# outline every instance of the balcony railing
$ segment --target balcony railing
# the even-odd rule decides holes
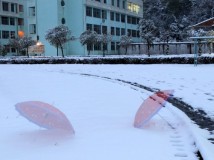
[[[11,16],[9,17],[15,17],[19,18],[24,17],[24,12],[20,12],[18,13],[14,12],[4,11],[0,10],[0,15],[3,16],[9,16],[7,17]]]

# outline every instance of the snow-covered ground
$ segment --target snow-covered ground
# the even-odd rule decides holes
[[[211,138],[207,131],[201,130],[195,125],[181,112],[170,104],[167,104],[143,129],[137,129],[133,127],[134,116],[137,110],[142,103],[151,93],[145,90],[135,88],[121,82],[90,76],[84,76],[81,74],[88,74],[108,77],[114,79],[119,79],[138,83],[149,87],[163,90],[170,89],[175,89],[174,95],[181,98],[186,102],[196,108],[201,108],[206,111],[209,116],[214,118],[214,80],[213,71],[214,65],[199,65],[197,68],[192,65],[0,65],[0,98],[1,102],[0,123],[1,128],[0,139],[0,159],[7,160],[32,160],[37,159],[68,160],[72,159],[79,160],[116,160],[120,159],[127,160],[147,159],[162,160],[193,160],[197,159],[194,153],[199,148],[206,160],[211,160],[214,156],[213,154],[214,146],[205,139]],[[71,136],[52,131],[47,131],[31,123],[21,116],[15,109],[14,105],[17,103],[32,100],[42,101],[53,105],[59,109],[65,114],[72,124],[76,133],[75,135]]]

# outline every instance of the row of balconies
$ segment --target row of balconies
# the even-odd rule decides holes
[[[22,4],[15,3],[18,1],[13,1],[9,0],[11,1],[6,0],[2,1],[0,0],[0,15],[4,16],[17,17],[23,17],[24,15],[24,5]]]

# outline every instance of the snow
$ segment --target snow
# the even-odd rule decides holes
[[[179,110],[168,103],[143,129],[137,129],[133,127],[134,117],[139,107],[146,98],[153,93],[148,91],[130,86],[114,79],[119,79],[138,83],[149,87],[163,90],[170,89],[175,90],[174,96],[182,98],[186,102],[196,108],[201,108],[207,112],[209,116],[214,118],[214,76],[212,76],[214,65],[199,65],[197,68],[192,65],[0,65],[1,72],[0,77],[0,86],[1,90],[0,95],[1,102],[0,123],[1,128],[0,141],[0,159],[9,160],[13,159],[20,160],[34,160],[39,159],[44,160],[49,159],[56,160],[60,159],[67,160],[73,159],[78,160],[111,160],[147,159],[170,160],[184,159],[189,160],[196,160],[197,158],[194,153],[201,148],[205,160],[210,160],[213,155],[213,145],[206,140],[210,136],[208,132],[199,128],[194,124]],[[33,100],[42,101],[53,105],[63,112],[70,121],[75,131],[75,135],[69,135],[58,132],[45,130],[28,121],[20,115],[15,109],[15,104],[20,102]],[[113,79],[108,79],[90,76],[85,76],[81,74],[89,74],[108,77]],[[196,140],[196,146],[193,144]]]

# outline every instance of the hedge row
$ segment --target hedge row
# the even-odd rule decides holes
[[[88,58],[40,58],[18,58],[4,59],[0,59],[0,64],[194,64],[194,57],[173,57],[145,58],[135,58],[131,57],[119,58],[110,58],[104,57],[106,58],[99,57],[101,58],[94,58],[90,57]],[[198,60],[198,64],[214,64],[214,57],[199,57]]]

